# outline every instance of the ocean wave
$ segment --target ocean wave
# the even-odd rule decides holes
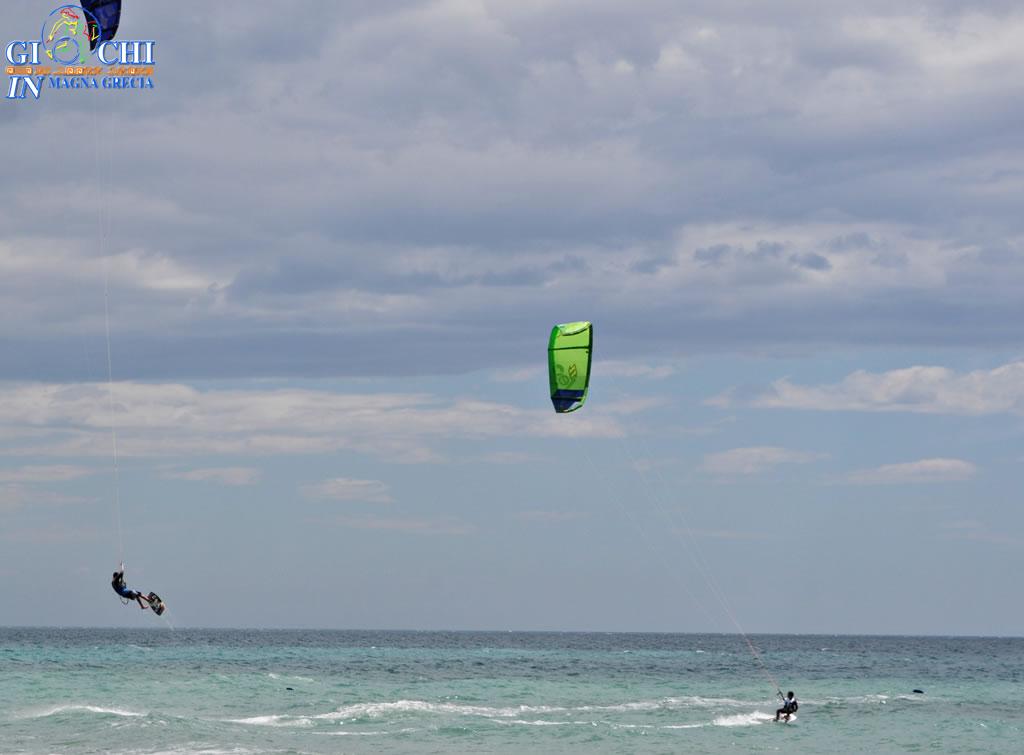
[[[835,696],[826,698],[822,701],[808,700],[801,700],[801,704],[809,703],[830,706],[859,705],[884,705],[892,698],[885,694],[866,694],[847,697],[839,697]],[[918,699],[914,696],[908,695],[904,699]],[[904,696],[898,696],[894,699],[900,699]]]
[[[515,727],[599,727],[620,730],[682,730],[709,727],[745,727],[761,725],[773,721],[773,714],[757,710],[716,715],[709,711],[708,720],[660,724],[603,720],[599,717],[577,718],[580,713],[604,713],[661,710],[680,710],[750,704],[726,698],[687,697],[599,706],[591,705],[569,707],[544,705],[494,706],[406,699],[393,701],[359,703],[343,706],[333,711],[316,714],[273,714],[230,719],[232,723],[253,726],[294,728],[333,723],[339,726],[326,733],[336,736],[384,736],[417,729],[390,729],[403,716],[416,715],[484,718],[497,725]],[[366,730],[339,729],[344,725],[376,721],[385,727]]]
[[[615,730],[652,730],[656,729],[669,730],[678,730],[702,728],[712,725],[712,722],[705,722],[685,724],[665,724],[661,725],[649,724],[625,723],[606,721],[584,720],[535,720],[514,719],[510,720],[498,720],[494,722],[506,725],[522,725],[543,727],[548,726],[566,726],[605,727]]]
[[[663,710],[676,710],[700,707],[740,706],[749,704],[742,701],[725,698],[682,697],[657,700],[629,702],[604,705],[559,706],[543,705],[526,705],[499,707],[453,703],[437,703],[419,700],[402,700],[390,702],[362,703],[342,707],[334,712],[319,715],[314,718],[333,719],[356,719],[365,717],[376,718],[393,713],[418,713],[477,716],[491,718],[513,718],[525,715],[579,713],[615,713]]]
[[[731,727],[759,725],[773,720],[775,716],[765,713],[757,711],[751,713],[744,713],[717,717],[712,722],[713,726]]]
[[[306,682],[315,682],[316,680],[312,678],[298,675],[284,675],[274,672],[268,672],[267,677],[275,680],[279,679],[296,680]]]
[[[687,696],[685,697],[678,697],[666,698],[666,702],[672,707],[679,707],[683,708],[696,707],[744,706],[752,705],[750,700],[740,700],[732,698],[714,698],[695,696]]]
[[[592,726],[594,722],[586,721],[560,721],[538,720],[513,719],[503,722],[513,725],[540,726],[555,726],[578,725],[583,725]]]
[[[729,698],[707,698],[692,696],[601,705],[562,706],[546,705],[493,706],[406,699],[391,701],[357,703],[340,707],[332,712],[302,715],[270,714],[230,720],[234,723],[284,727],[307,726],[319,721],[328,722],[348,722],[368,719],[378,720],[391,716],[415,715],[464,716],[503,720],[523,720],[527,717],[589,713],[607,714],[658,711],[679,711],[699,708],[744,707],[751,703]],[[547,726],[552,721],[543,721]]]
[[[146,747],[120,750],[108,749],[102,750],[109,755],[263,755],[278,754],[285,751],[277,748],[271,749],[253,749],[236,746],[197,745],[193,744],[170,749],[153,749]],[[331,736],[354,735],[354,732],[329,732]],[[303,753],[303,750],[287,750],[287,752]]]
[[[727,698],[708,698],[697,696],[687,696],[683,697],[672,697],[655,700],[639,701],[605,705],[586,705],[573,708],[570,710],[586,712],[639,712],[663,710],[684,710],[694,708],[702,708],[732,706],[750,706],[750,702]]]
[[[37,711],[27,712],[15,716],[18,718],[29,719],[45,718],[64,713],[72,713],[83,712],[101,715],[110,715],[124,717],[145,717],[148,713],[115,708],[110,708],[84,704],[64,704]]]
[[[494,718],[510,718],[527,714],[564,713],[571,709],[559,706],[535,706],[523,705],[511,707],[496,707],[451,703],[435,703],[419,700],[399,700],[391,702],[359,703],[342,707],[333,712],[316,715],[312,718],[324,720],[342,720],[368,718],[379,718],[389,714],[418,713],[450,715],[461,715]]]
[[[228,722],[233,723],[249,725],[280,727],[291,727],[312,726],[313,724],[311,717],[305,716],[275,715],[269,715],[257,716],[239,719],[228,719]]]
[[[697,723],[693,724],[675,724],[663,725],[657,728],[672,730],[702,728],[713,724],[701,723]]]

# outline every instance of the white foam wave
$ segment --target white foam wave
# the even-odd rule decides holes
[[[303,716],[273,715],[265,715],[239,719],[229,719],[229,722],[234,723],[250,725],[278,727],[291,727],[312,726],[313,722],[309,717]]]
[[[112,715],[124,717],[142,717],[147,715],[147,713],[115,708],[109,708],[98,706],[79,704],[69,704],[56,706],[39,711],[30,712],[21,715],[20,718],[44,718],[68,712],[85,712],[106,715]]]
[[[287,675],[283,676],[275,672],[268,672],[267,676],[271,679],[281,679],[281,678],[306,682],[314,682],[315,679],[298,675]]]
[[[355,737],[370,736],[377,736],[386,735],[392,733],[387,731],[332,731],[327,733],[329,736],[351,736]],[[416,731],[414,730],[402,730],[403,732],[408,731]]]
[[[229,720],[237,724],[276,727],[300,727],[329,722],[343,723],[364,720],[382,720],[412,715],[487,718],[497,723],[538,726],[599,725],[595,720],[577,720],[569,717],[582,714],[606,714],[660,711],[680,711],[713,708],[747,708],[751,703],[729,698],[707,698],[690,696],[602,705],[561,706],[550,705],[491,706],[452,702],[434,702],[410,699],[357,703],[342,706],[330,712],[301,715],[279,714],[261,715]],[[687,724],[664,728],[695,728],[709,725],[740,726],[763,722],[773,717],[763,712],[720,716],[711,723]],[[627,724],[611,724],[617,726],[627,726]]]
[[[418,700],[399,700],[392,702],[360,703],[342,707],[333,712],[317,715],[312,718],[327,720],[342,720],[364,718],[378,718],[391,714],[411,713],[478,716],[492,718],[511,718],[528,714],[562,713],[569,712],[567,708],[556,706],[534,706],[524,705],[512,707],[496,707],[451,703],[434,703]]]
[[[824,699],[823,703],[818,704],[838,705],[868,704],[870,705],[885,705],[890,698],[887,694],[867,694],[858,696],[844,697],[829,697]],[[818,701],[809,700],[805,699],[800,702],[805,703],[813,703]],[[907,696],[913,700],[915,696]]]
[[[664,701],[637,701],[639,702],[624,703],[608,705],[590,705],[580,706],[574,709],[583,712],[619,712],[650,711],[657,710],[667,707]]]
[[[571,710],[585,712],[638,712],[664,710],[683,710],[693,708],[702,708],[732,706],[744,707],[750,705],[750,701],[744,701],[728,698],[708,698],[696,696],[686,696],[684,697],[671,697],[658,700],[654,700],[631,702],[608,705],[587,705],[574,708]]]
[[[422,730],[412,727],[400,728],[402,729],[386,730],[360,731],[351,731],[341,730],[322,732],[325,736],[353,737],[370,736],[385,736],[390,735],[415,733]]]
[[[313,717],[328,720],[356,719],[365,717],[377,718],[392,714],[410,713],[475,716],[491,718],[514,718],[532,715],[576,713],[614,713],[685,709],[697,707],[746,706],[748,702],[724,698],[704,698],[694,696],[656,700],[629,702],[606,705],[585,705],[572,707],[540,705],[522,705],[511,707],[497,707],[456,703],[437,703],[419,700],[401,700],[390,702],[360,703],[342,707],[333,712],[318,715]]]
[[[665,701],[669,707],[679,708],[737,706],[744,707],[750,705],[751,701],[746,701],[730,698],[710,698],[697,696],[669,697]]]
[[[663,725],[659,728],[672,730],[687,729],[702,728],[710,724],[702,723],[698,723],[694,724],[683,724],[667,725]]]
[[[592,725],[592,722],[568,721],[527,720],[523,719],[513,719],[507,722],[507,723],[511,724],[533,726],[555,726],[578,725]]]
[[[215,748],[208,748],[205,750],[157,750],[155,753],[151,750],[145,750],[146,755],[254,755],[260,752],[265,752],[260,750],[247,750],[240,747],[237,747],[230,750],[222,750]],[[139,754],[144,751],[138,750]]]
[[[730,727],[743,726],[751,726],[765,723],[774,719],[775,717],[766,713],[756,712],[721,716],[714,719],[712,724],[716,726]]]

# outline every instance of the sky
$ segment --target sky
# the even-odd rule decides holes
[[[129,585],[164,596],[172,626],[1024,635],[1018,576],[1024,571],[1024,212],[1024,13],[1017,2],[741,2],[482,0],[276,3],[124,0],[119,39],[156,39],[154,90],[53,91],[0,106],[0,558],[0,625],[165,626],[111,594],[108,576],[123,557]],[[546,376],[546,344],[554,323],[594,322],[594,365],[588,404],[570,416],[552,412]],[[56,2],[9,0],[0,7],[2,41],[33,38]]]

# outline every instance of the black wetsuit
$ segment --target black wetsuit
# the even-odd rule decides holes
[[[111,583],[113,590],[120,596],[128,600],[135,600],[141,597],[141,593],[127,588],[124,578],[124,572],[114,572]]]
[[[778,709],[776,713],[776,720],[783,715],[787,717],[787,719],[798,710],[798,703],[795,697],[791,698],[785,699],[782,708]]]

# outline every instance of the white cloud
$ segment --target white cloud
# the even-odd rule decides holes
[[[848,481],[857,484],[903,484],[948,482],[969,480],[977,473],[977,467],[973,463],[958,459],[944,458],[931,458],[912,462],[884,465],[875,468],[856,471],[847,476]]]
[[[522,382],[541,381],[546,379],[546,368],[538,366],[536,367],[526,367],[515,369],[511,369],[496,371],[490,375],[490,379],[498,383],[515,383]]]
[[[453,518],[425,519],[416,518],[384,517],[364,516],[366,517],[340,517],[335,520],[336,525],[348,528],[368,530],[394,531],[428,535],[467,535],[476,532],[475,526]]]
[[[931,366],[917,366],[880,373],[872,373],[862,370],[852,373],[838,383],[814,386],[797,385],[786,379],[775,381],[767,391],[747,400],[737,399],[733,393],[725,393],[706,402],[720,407],[742,404],[755,407],[833,411],[903,412],[941,414],[981,415],[1001,413],[1024,414],[1024,361],[1017,361],[989,370],[980,370],[959,374],[947,368]]]
[[[665,364],[649,364],[637,361],[596,360],[594,364],[594,374],[598,374],[602,377],[625,378],[639,378],[659,380],[664,379],[676,374],[676,369],[673,365]]]
[[[539,462],[544,461],[546,457],[534,453],[515,451],[503,451],[487,454],[481,457],[481,461],[494,464],[510,464],[514,465]]]
[[[342,501],[353,501],[375,503],[392,503],[393,499],[388,491],[388,487],[384,482],[377,480],[368,480],[339,477],[300,487],[300,491],[308,497],[318,499]]]
[[[939,525],[940,529],[944,530],[948,533],[944,536],[950,539],[1015,546],[1019,547],[1024,545],[1024,539],[1011,532],[1001,531],[997,532],[992,530],[988,525],[983,522],[968,520],[944,523]]]
[[[555,524],[574,520],[582,518],[584,514],[578,512],[564,511],[533,510],[515,513],[515,518],[525,522]]]
[[[53,482],[73,480],[92,475],[97,473],[97,469],[85,467],[68,465],[33,465],[10,469],[0,469],[0,483],[22,483]]]
[[[625,416],[642,413],[665,405],[670,400],[660,397],[652,396],[623,399],[615,401],[607,401],[595,408],[598,413]]]
[[[0,510],[17,508],[24,500],[24,492],[22,488],[15,486],[0,486]]]
[[[701,436],[711,435],[722,431],[725,426],[732,424],[736,422],[736,416],[726,416],[708,423],[693,425],[686,425],[676,428],[676,431],[684,435]]]
[[[38,527],[11,529],[6,528],[0,529],[0,540],[14,543],[47,546],[61,544],[91,542],[107,540],[109,542],[110,535],[109,531],[93,526],[70,526],[58,523],[43,527]],[[25,569],[21,568],[18,573],[23,575]],[[2,507],[2,499],[0,499],[0,507]]]
[[[232,486],[242,486],[255,484],[260,479],[261,473],[260,469],[249,467],[221,467],[217,468],[207,468],[184,471],[167,471],[162,476],[168,479],[178,479],[194,481],[209,481]]]
[[[350,449],[385,457],[398,462],[437,461],[436,440],[451,438],[475,439],[513,437],[616,437],[623,433],[613,415],[632,413],[653,404],[650,400],[610,403],[604,410],[565,417],[546,410],[530,410],[494,402],[444,399],[426,394],[348,394],[306,389],[201,390],[182,384],[122,383],[114,385],[114,408],[110,413],[106,384],[0,384],[0,434],[12,436],[5,451],[10,454],[81,456],[110,454],[110,424],[117,428],[119,453],[124,457],[203,454],[308,454]]]
[[[752,541],[774,539],[766,533],[749,532],[729,530],[687,529],[676,528],[674,531],[678,534],[682,535],[714,539],[744,541]]]
[[[80,496],[71,496],[31,487],[13,484],[0,486],[0,509],[12,509],[27,505],[59,505],[78,504],[90,500]]]
[[[799,451],[778,447],[756,447],[738,448],[705,456],[701,468],[705,472],[718,476],[754,475],[782,464],[800,464],[812,462],[824,456],[820,454]]]
[[[678,461],[671,459],[636,458],[631,461],[630,466],[632,469],[641,474],[644,474],[660,467],[664,467],[676,465]]]

